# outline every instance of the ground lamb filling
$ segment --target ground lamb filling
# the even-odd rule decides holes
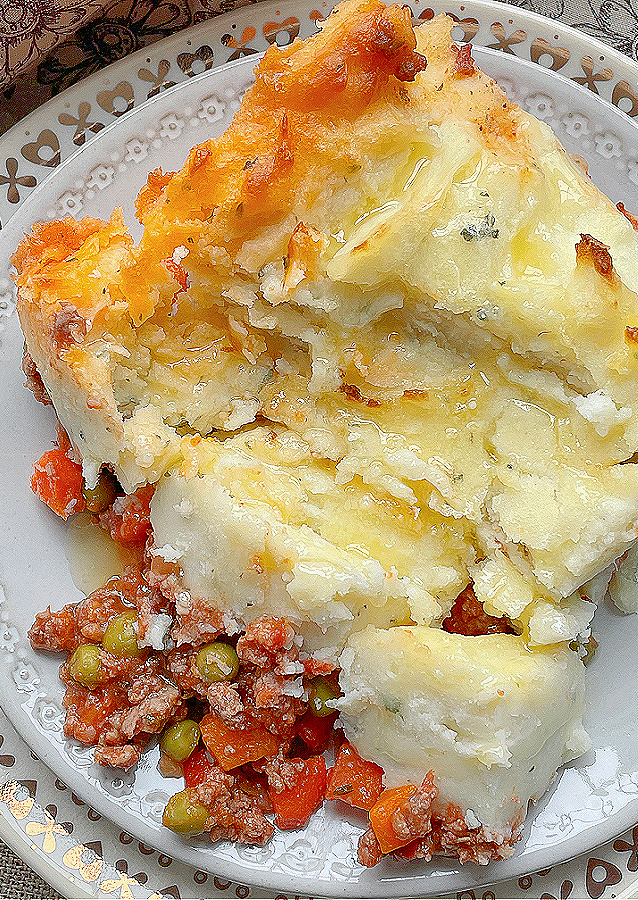
[[[516,822],[509,836],[486,835],[482,827],[469,827],[459,807],[439,804],[435,772],[429,772],[421,784],[383,790],[383,770],[372,761],[363,760],[345,738],[330,702],[339,696],[338,671],[332,663],[307,655],[301,637],[286,619],[263,615],[243,629],[208,602],[193,599],[182,590],[179,568],[148,552],[153,543],[150,516],[151,486],[125,496],[109,472],[103,472],[95,492],[86,491],[67,436],[59,429],[57,446],[37,463],[31,485],[37,494],[64,517],[82,510],[91,512],[95,521],[137,561],[79,602],[39,613],[28,635],[34,649],[65,653],[59,674],[66,688],[64,734],[95,748],[95,759],[102,765],[125,769],[135,766],[153,737],[160,736],[160,773],[183,779],[185,787],[171,798],[165,810],[164,824],[181,835],[208,833],[213,841],[224,839],[254,845],[265,844],[277,829],[301,829],[326,799],[368,811],[371,825],[358,842],[359,863],[373,867],[387,854],[403,860],[429,859],[436,853],[482,863],[508,856],[518,835]],[[511,631],[510,621],[487,615],[469,586],[458,598],[442,626],[449,632],[472,635]]]

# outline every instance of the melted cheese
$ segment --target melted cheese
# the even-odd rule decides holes
[[[384,628],[407,621],[438,622],[469,579],[468,568],[476,552],[462,523],[452,523],[426,506],[422,509],[372,491],[359,481],[344,488],[336,481],[334,464],[314,459],[307,444],[287,431],[259,428],[225,441],[184,441],[182,474],[175,472],[158,483],[151,506],[155,553],[181,566],[183,583],[193,596],[208,599],[245,624],[262,615],[284,615],[300,628],[308,649],[332,658],[343,648],[348,635],[372,622]]]

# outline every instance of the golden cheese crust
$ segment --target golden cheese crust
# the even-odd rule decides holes
[[[115,468],[127,489],[158,478],[179,452],[179,427],[207,434],[216,429],[235,430],[260,415],[296,427],[326,428],[325,414],[312,406],[319,397],[330,394],[332,403],[375,409],[405,397],[410,410],[426,403],[438,371],[455,386],[465,379],[459,361],[474,343],[515,350],[532,367],[548,366],[582,393],[605,390],[617,408],[628,404],[638,375],[628,335],[638,326],[638,301],[624,282],[638,239],[629,221],[571,165],[547,128],[515,106],[451,39],[452,21],[443,15],[414,30],[408,9],[374,0],[348,0],[323,22],[317,36],[281,48],[273,45],[255,69],[255,82],[224,135],[193,148],[179,173],[152,172],[136,203],[145,230],[135,247],[118,212],[107,222],[66,220],[37,226],[15,252],[20,316],[31,356],[91,478],[104,462]],[[615,462],[627,455],[638,428],[589,462]],[[421,327],[422,349],[405,350]],[[569,196],[561,203],[560,183],[570,183]],[[565,246],[547,246],[561,235]],[[439,360],[441,343],[450,351]]]
[[[99,334],[108,329],[108,324],[115,311],[107,286],[112,279],[117,279],[120,268],[133,243],[124,225],[121,211],[115,211],[108,223],[88,217],[78,222],[69,217],[59,221],[35,225],[31,234],[24,238],[13,257],[13,262],[18,271],[19,314],[28,349],[46,383],[52,369],[64,378],[69,369],[89,364],[90,352],[86,346],[95,331]],[[96,395],[108,390],[108,385],[95,383],[89,388],[89,383],[83,380],[78,368],[76,385],[77,391],[87,390],[86,403],[94,408],[108,405],[108,400],[96,401]]]
[[[398,127],[405,136],[413,135],[415,120],[421,129],[469,96],[467,82],[474,84],[475,117],[486,140],[510,142],[516,130],[516,112],[496,86],[470,65],[450,39],[451,22],[442,18],[429,25],[418,41],[406,7],[384,5],[377,0],[350,0],[324,22],[316,37],[281,48],[272,45],[256,69],[256,79],[229,129],[219,138],[195,147],[179,173],[151,172],[135,208],[146,230],[140,246],[135,248],[118,211],[106,222],[67,219],[35,226],[14,253],[19,296],[18,309],[28,349],[64,423],[93,477],[102,462],[114,465],[127,488],[158,476],[172,454],[173,435],[165,430],[166,415],[150,415],[163,462],[146,467],[123,459],[121,446],[130,412],[153,401],[148,391],[136,393],[141,379],[147,379],[158,339],[175,304],[187,302],[183,289],[188,271],[191,289],[188,300],[205,310],[193,327],[206,330],[224,370],[221,403],[194,424],[200,431],[233,426],[240,403],[253,402],[265,372],[274,366],[277,351],[264,352],[264,339],[248,320],[242,290],[249,298],[261,289],[259,271],[271,260],[286,257],[285,288],[293,289],[299,280],[325,276],[325,249],[346,211],[339,197],[339,186],[352,184],[348,203],[354,208],[374,204],[379,193],[369,181],[374,177],[376,144]],[[194,423],[187,399],[181,400],[171,421]],[[210,310],[224,306],[229,293],[236,300],[231,317]],[[247,365],[264,359],[255,384],[246,374]],[[135,330],[143,322],[158,333],[143,339]],[[176,246],[190,251],[189,261],[174,256]],[[125,370],[121,347],[129,357],[131,374]]]
[[[42,272],[50,265],[61,262],[81,246],[88,237],[96,233],[104,225],[103,221],[87,217],[78,223],[71,216],[62,220],[45,223],[36,223],[31,233],[22,240],[12,258],[13,263],[24,279]]]
[[[152,172],[137,201],[137,214],[147,228],[140,249],[122,259],[122,276],[111,283],[105,299],[95,295],[90,282],[69,286],[72,297],[63,297],[65,285],[61,284],[60,304],[80,302],[88,313],[109,303],[127,305],[136,323],[147,317],[160,297],[175,292],[175,276],[162,264],[173,248],[164,232],[173,223],[196,223],[208,252],[216,246],[224,264],[231,268],[233,257],[249,236],[299,209],[310,207],[325,190],[327,177],[335,184],[360,163],[362,134],[357,122],[363,116],[404,118],[403,127],[413,119],[415,105],[458,107],[469,92],[455,89],[459,81],[474,79],[473,117],[488,143],[503,142],[511,153],[518,126],[517,111],[494,84],[482,76],[449,39],[450,23],[442,20],[430,26],[420,53],[408,8],[397,5],[386,7],[378,0],[350,0],[325,21],[319,34],[304,42],[297,40],[287,47],[271,46],[256,69],[256,78],[232,124],[219,139],[194,147],[181,173]],[[31,295],[46,294],[44,283],[59,265],[58,276],[64,279],[65,265],[89,237],[95,237],[101,252],[107,243],[130,245],[119,218],[107,225],[91,218],[78,223],[70,219],[35,226],[12,257],[19,274],[20,307],[31,320],[38,312],[29,306]],[[429,64],[430,84],[413,83]],[[440,118],[440,112],[428,109],[431,118]]]
[[[170,178],[153,173],[137,209],[146,229],[137,257],[123,273],[123,284],[133,317],[143,318],[151,313],[148,295],[135,290],[144,267],[155,264],[175,236],[172,224],[195,224],[206,247],[219,247],[231,257],[223,261],[230,267],[244,243],[264,229],[276,238],[274,226],[291,215],[320,227],[322,216],[334,221],[335,211],[329,195],[367,163],[376,137],[384,142],[389,128],[396,127],[407,134],[440,120],[452,110],[474,123],[482,142],[496,152],[514,154],[524,162],[530,155],[525,135],[520,130],[519,109],[460,52],[450,37],[452,23],[443,16],[423,28],[417,39],[407,6],[385,6],[377,0],[349,0],[327,19],[318,35],[282,48],[271,46],[255,70],[255,81],[230,126],[219,139],[194,147],[183,170]]]
[[[218,139],[194,148],[183,171],[166,182],[165,196],[158,195],[154,210],[168,220],[194,218],[209,220],[214,210],[217,230],[225,229],[227,242],[232,246],[243,235],[287,212],[294,193],[300,189],[300,176],[308,177],[308,159],[323,160],[332,143],[347,140],[348,125],[375,105],[396,101],[405,84],[426,68],[427,59],[416,50],[416,40],[408,8],[397,5],[386,7],[377,0],[351,1],[337,15],[329,17],[319,34],[305,42],[297,40],[285,48],[271,46],[255,70],[255,81],[229,129]],[[236,214],[239,203],[246,203],[242,214]],[[145,209],[144,221],[150,217],[153,208]],[[339,148],[332,158],[343,155]]]

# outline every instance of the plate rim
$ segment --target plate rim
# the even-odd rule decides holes
[[[600,46],[606,54],[611,54],[624,64],[635,70],[634,74],[638,73],[638,66],[635,62],[614,49],[602,43],[595,38],[584,35],[576,29],[569,25],[542,16],[534,12],[517,7],[513,7],[498,0],[467,0],[468,11],[471,15],[471,7],[479,7],[485,9],[508,10],[515,9],[518,14],[522,17],[538,23],[539,21],[546,25],[548,22],[552,22],[552,27],[558,33],[564,33],[570,35],[575,35],[590,46]],[[0,148],[5,138],[9,135],[17,128],[21,127],[26,120],[36,116],[42,112],[53,104],[59,103],[60,99],[71,94],[77,93],[79,89],[86,89],[88,81],[92,81],[96,84],[99,84],[104,73],[108,72],[113,73],[123,62],[130,61],[133,57],[148,56],[149,52],[155,51],[161,51],[162,45],[171,44],[175,42],[178,36],[177,34],[158,42],[150,47],[144,48],[117,62],[98,72],[76,85],[74,85],[56,97],[48,101],[11,129],[4,135],[0,139]],[[117,118],[91,139],[73,153],[63,159],[59,165],[49,173],[48,177],[38,184],[33,191],[23,202],[29,204],[32,196],[36,204],[41,190],[45,188],[49,181],[55,178],[56,174],[79,155],[86,152],[94,143],[99,141],[100,137],[117,126],[123,116]],[[237,67],[245,67],[249,64],[253,64],[258,59],[252,60],[244,58],[233,61],[224,63],[219,66],[215,66],[210,70],[187,80],[179,83],[163,92],[165,94],[169,93],[173,94],[181,88],[183,89],[196,79],[198,80],[204,80],[222,71],[231,70]],[[229,13],[223,14],[207,22],[203,22],[184,30],[179,33],[186,40],[195,33],[200,32],[213,21],[218,22],[223,19],[230,19],[247,10],[253,10],[255,7],[244,7],[239,10],[235,10]],[[273,0],[265,0],[260,5],[265,15],[269,9],[280,8],[284,6],[291,7],[295,5],[296,0],[282,0],[281,4]],[[133,107],[125,116],[128,118],[140,112],[140,110],[154,102],[154,98],[151,98]],[[628,115],[624,110],[610,103],[604,98],[599,96],[595,98],[607,106],[626,116]],[[585,840],[583,844],[583,850],[575,850],[573,855],[570,859],[585,851],[590,851],[594,848]],[[232,873],[224,872],[223,865],[219,872],[237,880],[238,876],[236,870]],[[11,222],[10,218],[3,229],[10,232],[14,230],[10,226]],[[534,63],[520,57],[518,57],[519,62],[523,62],[527,65],[535,65]],[[118,822],[123,827],[130,831],[130,824],[127,819],[124,823]],[[556,72],[555,75],[560,75],[561,79],[571,81],[571,79],[566,79],[560,72]],[[86,783],[80,772],[79,784]],[[281,881],[272,884],[273,887],[281,887]],[[572,85],[575,89],[579,87],[583,90],[588,90],[580,85]],[[43,748],[39,746],[34,748],[41,754]],[[427,872],[418,877],[425,879],[428,878]],[[21,202],[16,208],[16,213],[23,205]],[[351,885],[343,884],[344,889],[351,887]],[[638,127],[638,120],[634,120],[634,124]],[[502,876],[505,880],[513,876]],[[262,885],[270,888],[270,883]],[[54,751],[47,755],[55,756]],[[560,862],[566,862],[567,860],[561,858]],[[380,893],[375,896],[385,896]],[[44,762],[49,766],[45,757]],[[634,823],[633,817],[630,824]],[[238,877],[243,878],[243,873]],[[492,875],[492,869],[488,872]],[[9,719],[14,724],[12,718]],[[31,743],[27,739],[26,743]],[[477,884],[477,882],[472,882],[472,884]],[[598,841],[595,846],[599,845]],[[383,884],[382,880],[379,884]],[[603,840],[608,840],[608,837]]]

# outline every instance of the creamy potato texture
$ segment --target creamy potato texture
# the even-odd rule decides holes
[[[346,695],[338,702],[347,730],[365,758],[376,759],[385,770],[388,784],[403,784],[407,780],[417,781],[424,770],[435,770],[445,802],[452,800],[506,840],[520,824],[520,796],[535,797],[543,793],[558,760],[567,761],[590,747],[580,719],[583,695],[578,658],[566,647],[530,651],[524,640],[513,635],[462,636],[422,625],[381,630],[369,628],[353,637],[343,654],[341,683]]]

